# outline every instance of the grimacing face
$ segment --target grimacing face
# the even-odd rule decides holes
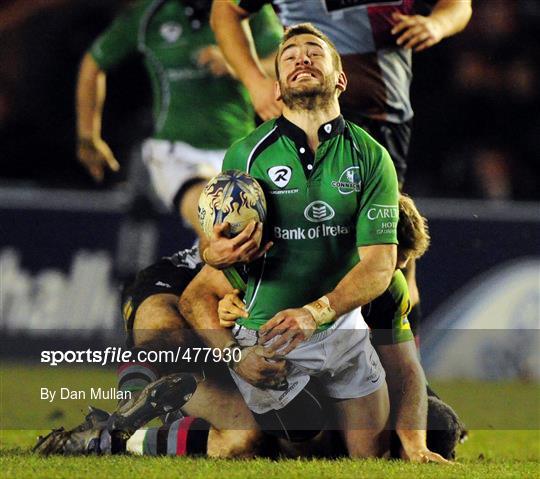
[[[336,70],[329,46],[322,39],[310,34],[300,34],[287,40],[280,52],[280,56],[278,60],[279,74],[279,85],[277,94],[290,108],[303,98],[316,97],[320,96],[322,100],[329,100],[335,93],[337,88],[342,92],[345,88],[345,81],[343,73]]]

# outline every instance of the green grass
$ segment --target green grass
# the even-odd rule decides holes
[[[438,478],[442,477],[485,478],[513,477],[517,478],[540,477],[540,433],[538,429],[538,417],[540,405],[538,386],[524,383],[469,383],[465,382],[435,383],[436,390],[457,409],[466,422],[480,428],[471,430],[469,440],[458,448],[458,465],[451,467],[409,464],[399,461],[370,460],[366,461],[342,460],[287,460],[273,461],[262,459],[243,461],[175,458],[123,457],[37,457],[28,452],[38,434],[58,425],[71,427],[79,423],[89,401],[64,401],[51,404],[39,400],[40,387],[58,388],[66,385],[74,389],[85,388],[89,385],[107,387],[113,386],[115,382],[114,372],[84,368],[56,369],[6,364],[1,368],[0,401],[0,476],[7,478],[45,477],[66,478],[82,477],[147,478],[187,477],[192,478],[228,477],[284,478],[288,479],[309,477],[326,478]],[[93,404],[110,409],[113,401],[98,402]]]

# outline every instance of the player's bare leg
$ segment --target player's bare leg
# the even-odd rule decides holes
[[[145,430],[137,431],[151,420],[168,412],[181,408],[182,413],[192,418],[196,417],[212,426],[208,433],[205,453],[211,457],[253,457],[258,450],[261,434],[251,413],[230,379],[225,376],[224,381],[209,380],[197,374],[178,373],[166,376],[148,385],[140,394],[117,409],[109,418],[107,426],[113,439],[112,448],[113,452],[121,452],[125,450],[142,454],[141,445],[147,433]],[[167,450],[178,451],[178,434],[167,434]]]
[[[210,457],[251,457],[256,451],[261,434],[243,399],[231,383],[230,387],[214,384],[211,379],[199,383],[194,395],[182,409],[185,415],[204,419],[212,425],[209,432],[207,452]],[[155,294],[144,300],[137,310],[134,323],[133,336],[135,347],[150,347],[161,346],[176,347],[181,344],[192,344],[193,333],[177,309],[178,296],[170,294]]]
[[[339,401],[336,404],[340,426],[343,433],[347,449],[350,456],[356,458],[383,457],[388,453],[390,433],[388,426],[390,407],[386,382],[382,387],[367,396]]]
[[[136,311],[131,334],[134,358],[138,356],[140,350],[154,351],[199,345],[195,333],[190,329],[177,308],[178,295],[158,293],[145,298]],[[172,372],[172,364],[149,363],[137,360],[121,364],[118,370],[119,390],[130,392],[131,397],[137,396],[145,386],[156,380],[161,376]]]
[[[262,435],[256,422],[240,394],[232,383],[227,387],[221,384],[217,384],[211,380],[207,380],[200,383],[192,398],[182,407],[182,411],[188,415],[202,418],[209,422],[212,426],[209,433],[207,451],[209,457],[254,457],[261,443]]]
[[[166,346],[175,347],[188,341],[192,336],[192,332],[188,331],[188,325],[180,314],[177,307],[178,300],[178,296],[173,294],[154,294],[143,301],[137,310],[133,327],[133,342],[136,347],[154,346]]]

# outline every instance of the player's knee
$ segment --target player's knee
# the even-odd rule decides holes
[[[178,299],[177,295],[167,294],[154,294],[143,301],[137,310],[134,323],[134,329],[145,330],[180,329],[186,327],[186,322],[182,317],[177,307]]]
[[[412,308],[420,302],[420,295],[416,279],[416,268],[414,259],[410,261],[408,266],[403,271],[406,279],[409,292],[409,299]]]
[[[163,343],[164,339],[167,344],[171,343],[175,344],[182,341],[183,331],[187,328],[187,324],[181,315],[177,306],[178,296],[170,294],[155,294],[145,299],[141,304],[137,310],[133,326],[133,339],[134,345],[139,347],[151,345],[154,343]]]
[[[411,308],[413,308],[419,304],[420,300],[420,296],[418,288],[415,286],[413,287],[409,286],[409,297]]]

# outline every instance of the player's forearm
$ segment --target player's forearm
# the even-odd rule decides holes
[[[390,386],[390,394],[396,398],[395,408],[396,414],[396,431],[400,439],[405,450],[409,450],[426,447],[427,400],[426,385],[421,368],[412,368],[404,369],[400,384]]]
[[[391,404],[391,408],[396,430],[405,451],[412,451],[421,449],[426,447],[427,401],[426,382],[423,370],[417,358],[414,340],[407,343],[403,343],[398,345],[384,346],[377,348],[384,368],[386,372],[386,376]],[[400,347],[401,354],[394,352]]]
[[[78,80],[76,93],[77,115],[77,130],[79,138],[90,139],[101,137],[101,129],[102,115],[106,92],[106,76],[93,59],[88,52],[82,59]]]
[[[246,17],[230,1],[214,1],[212,6],[211,17],[211,25],[216,37],[216,39],[224,55],[227,62],[236,73],[239,79],[248,89],[255,88],[260,81],[266,78],[265,74],[258,61],[251,39],[250,33],[246,30],[247,25],[242,23]]]
[[[368,248],[373,248],[338,284],[334,290],[326,295],[329,301],[331,307],[335,312],[336,318],[358,307],[366,304],[382,294],[388,287],[395,269],[396,255],[396,249],[395,245],[375,245]]]
[[[443,36],[444,37],[449,37],[463,30],[466,26],[471,18],[472,12],[471,4],[470,0],[439,0],[434,7],[429,17],[439,22]]]

